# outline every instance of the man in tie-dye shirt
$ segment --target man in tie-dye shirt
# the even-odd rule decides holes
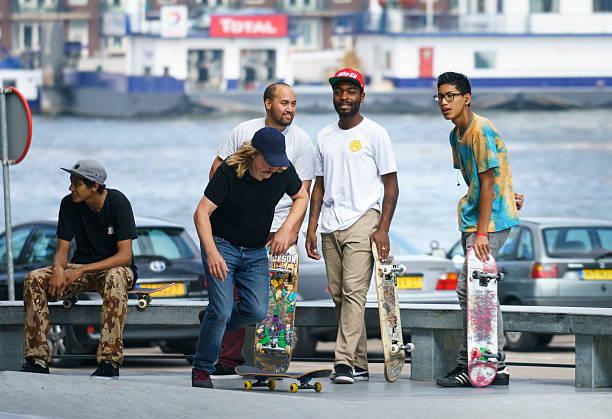
[[[472,246],[478,259],[486,261],[490,255],[496,256],[508,236],[511,227],[519,224],[518,211],[522,206],[524,200],[523,196],[514,193],[507,152],[501,136],[489,120],[472,112],[470,108],[471,98],[471,88],[469,80],[463,74],[448,72],[438,76],[438,94],[434,96],[445,119],[452,121],[454,125],[450,138],[454,167],[460,170],[468,187],[468,193],[459,201],[458,208],[459,228],[462,234],[462,245],[465,252]],[[467,373],[467,338],[466,334],[467,314],[467,260],[463,266],[458,279],[457,290],[462,313],[463,337],[456,368],[436,381],[437,385],[445,387],[471,386]],[[505,385],[509,384],[509,374],[504,362],[500,360],[497,374],[492,384]],[[498,350],[503,351],[503,318],[498,304]]]

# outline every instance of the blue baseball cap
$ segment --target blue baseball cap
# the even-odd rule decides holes
[[[270,166],[277,167],[286,167],[290,166],[290,162],[286,155],[285,138],[283,134],[278,129],[271,127],[264,127],[256,132],[253,137],[251,143],[257,150],[261,152],[265,160]]]

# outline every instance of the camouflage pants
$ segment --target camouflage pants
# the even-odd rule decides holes
[[[53,274],[53,267],[50,266],[32,271],[26,277],[24,283],[25,339],[25,357],[43,360],[49,363],[51,359],[50,349],[47,342],[50,325],[50,317],[47,303],[51,301],[59,301],[84,292],[97,292],[102,296],[103,300],[101,315],[101,335],[97,351],[97,363],[107,359],[121,364],[123,360],[123,349],[122,336],[127,308],[127,292],[133,283],[133,273],[129,267],[118,267],[103,271],[85,274],[68,285],[62,296],[51,297],[48,293],[49,283]],[[68,264],[67,269],[73,269],[83,265],[75,264]]]

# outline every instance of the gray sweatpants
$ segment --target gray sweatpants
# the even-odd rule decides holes
[[[457,359],[458,364],[467,366],[468,362],[467,353],[467,333],[466,329],[467,325],[467,257],[459,274],[456,292],[457,290],[462,316],[462,344]],[[505,242],[511,229],[507,229],[498,232],[488,233],[489,247],[491,254],[495,257]],[[498,350],[502,352],[504,343],[503,328],[503,320],[501,310],[498,303],[497,318]],[[467,256],[467,249],[473,246],[476,236],[475,232],[462,233],[461,241],[464,252]],[[497,368],[504,368],[505,362],[500,362]]]

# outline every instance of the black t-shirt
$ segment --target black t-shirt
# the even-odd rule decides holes
[[[117,190],[107,188],[107,195],[102,209],[98,212],[92,211],[84,202],[74,203],[71,194],[65,196],[61,201],[57,231],[58,238],[70,242],[74,236],[76,243],[76,248],[71,262],[79,264],[94,263],[111,257],[118,252],[117,241],[137,238],[137,232],[130,202],[124,194]],[[134,284],[137,278],[137,271],[132,258],[131,268],[134,274]]]
[[[252,248],[264,247],[273,221],[275,206],[286,192],[291,197],[298,193],[302,184],[292,164],[283,172],[273,174],[270,178],[259,181],[252,177],[248,170],[242,179],[238,178],[234,167],[228,166],[225,160],[215,172],[205,190],[205,196],[219,207],[210,216],[213,235],[224,238],[234,245]]]

